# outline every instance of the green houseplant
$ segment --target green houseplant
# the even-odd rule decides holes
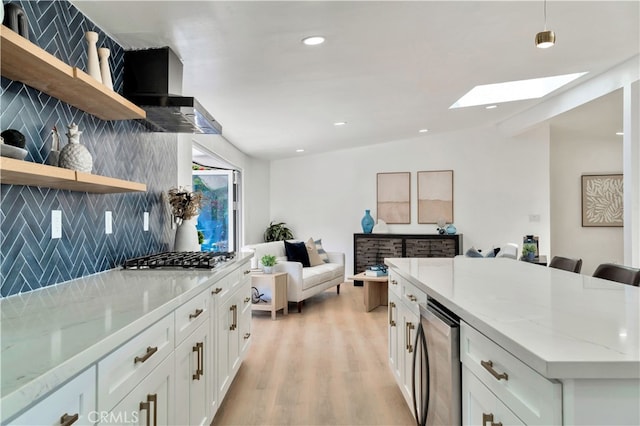
[[[264,273],[272,273],[273,269],[273,268],[277,262],[276,256],[267,254],[260,259],[260,261],[262,264]]]
[[[291,230],[286,226],[284,222],[275,223],[272,221],[265,231],[264,234],[264,242],[280,241],[285,240],[289,240],[294,238]]]
[[[522,255],[524,259],[530,261],[534,260],[536,252],[536,245],[532,243],[524,243],[523,246],[522,251]]]

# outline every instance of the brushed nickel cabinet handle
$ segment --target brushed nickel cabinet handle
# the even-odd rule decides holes
[[[252,333],[245,333],[244,338],[246,340],[250,338],[251,334]]]
[[[154,347],[148,346],[145,355],[141,356],[136,356],[134,359],[134,364],[138,363],[139,362],[143,363],[147,361],[153,354],[157,352],[158,348],[159,347]]]
[[[77,413],[73,415],[68,415],[70,414],[66,413],[61,416],[60,421],[60,426],[70,426],[76,422],[79,418],[79,414]]]
[[[203,309],[196,309],[194,313],[193,314],[189,314],[189,319],[193,319],[197,318],[201,313],[202,315]]]
[[[481,365],[493,376],[498,380],[503,380],[508,381],[508,375],[506,372],[502,373],[499,373],[493,369],[493,363],[491,360],[487,361],[481,360]]]
[[[221,292],[222,290],[222,288],[214,288],[216,289],[212,290],[211,294],[214,295],[215,295]]]
[[[396,322],[393,319],[393,315],[392,311],[396,306],[394,302],[389,302],[389,309],[388,307],[389,313],[389,324],[391,327],[395,327],[396,326]]]
[[[415,302],[417,301],[416,295],[415,297],[413,294],[407,294],[407,296],[406,296],[410,301]]]

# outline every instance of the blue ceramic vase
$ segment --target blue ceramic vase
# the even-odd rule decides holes
[[[370,214],[370,210],[365,210],[365,216],[362,218],[361,223],[363,233],[372,233],[372,230],[374,226],[375,222],[373,218]]]
[[[456,227],[452,224],[449,224],[446,228],[446,230],[447,234],[452,235],[456,233],[457,231]]]

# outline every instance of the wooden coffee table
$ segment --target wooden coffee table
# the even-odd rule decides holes
[[[381,276],[377,277],[365,275],[365,272],[363,272],[349,278],[355,280],[363,281],[364,285],[364,304],[367,313],[379,306],[388,304],[388,276]]]

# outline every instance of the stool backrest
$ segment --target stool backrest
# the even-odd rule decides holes
[[[576,259],[568,258],[560,256],[554,256],[550,262],[549,267],[560,269],[576,273],[580,273],[582,264],[582,259]]]
[[[598,267],[592,276],[635,286],[640,286],[640,269],[609,263],[598,265]]]

